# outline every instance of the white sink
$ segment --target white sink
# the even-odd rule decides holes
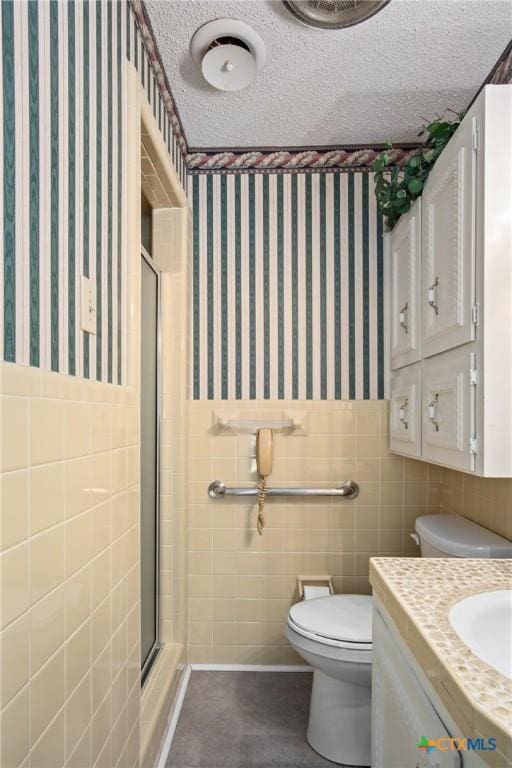
[[[512,589],[478,593],[463,599],[454,605],[449,612],[449,620],[452,627],[460,638],[471,650],[479,658],[509,678],[512,678]]]

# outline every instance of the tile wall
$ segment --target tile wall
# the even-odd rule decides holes
[[[448,469],[442,469],[441,496],[441,512],[460,514],[472,520],[506,538],[512,540],[512,479],[506,478],[481,478]]]
[[[2,768],[64,766],[138,766],[138,726],[140,691],[139,594],[139,457],[138,408],[132,390],[3,363],[0,370],[2,440],[0,462],[1,503],[0,554],[0,737],[0,764]]]
[[[368,560],[373,555],[416,555],[418,550],[409,536],[417,515],[440,510],[441,469],[390,455],[387,446],[387,401],[190,401],[189,406],[190,617],[190,662],[200,663],[283,664],[301,662],[284,639],[284,624],[290,604],[297,599],[296,575],[332,573],[336,592],[369,593]],[[360,483],[360,496],[353,502],[328,499],[307,500],[293,499],[267,501],[267,525],[261,538],[256,531],[256,506],[242,499],[209,500],[206,487],[215,479],[238,485],[255,483],[254,437],[246,434],[218,434],[212,427],[212,415],[240,418],[281,418],[282,412],[301,421],[304,434],[276,435],[274,468],[270,481],[274,485],[331,485],[350,478]]]

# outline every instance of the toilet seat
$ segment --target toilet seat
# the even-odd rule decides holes
[[[299,635],[324,645],[352,650],[371,650],[372,644],[372,598],[368,596],[356,595],[331,595],[327,597],[317,598],[300,602],[291,607],[288,617],[288,625]]]

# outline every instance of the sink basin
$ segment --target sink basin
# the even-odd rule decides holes
[[[459,637],[471,650],[479,658],[509,678],[512,678],[512,590],[498,590],[496,591],[479,593],[463,599],[454,605],[449,612],[449,621],[452,627]]]

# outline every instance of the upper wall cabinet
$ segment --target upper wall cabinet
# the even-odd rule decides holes
[[[473,340],[475,331],[472,313],[474,304],[474,285],[475,227],[477,122],[475,117],[469,117],[459,127],[436,164],[426,183],[422,197],[423,218],[422,223],[422,262],[423,330],[422,349],[424,358]]]
[[[390,239],[391,281],[391,316],[390,320],[391,338],[391,366],[393,370],[420,360],[420,338],[421,326],[420,322],[421,248],[421,201],[417,200],[406,215],[401,218],[391,234]]]
[[[489,85],[480,93],[429,175],[421,200],[421,226],[418,234],[419,207],[416,203],[389,236],[390,270],[390,350],[391,364],[390,447],[394,452],[488,477],[512,477],[512,85]],[[420,341],[410,332],[413,327],[422,329]],[[412,274],[421,274],[421,279],[412,284]]]

